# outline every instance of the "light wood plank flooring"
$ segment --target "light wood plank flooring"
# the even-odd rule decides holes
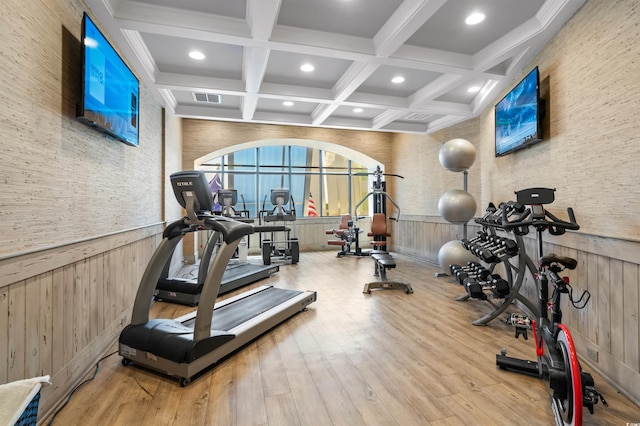
[[[228,358],[182,389],[174,379],[135,367],[121,365],[119,356],[113,355],[102,362],[96,378],[80,389],[55,419],[55,425],[424,425],[550,425],[554,423],[547,388],[542,380],[496,369],[495,354],[503,347],[507,347],[510,355],[530,359],[534,357],[533,342],[513,338],[513,330],[497,319],[485,327],[472,326],[470,322],[490,311],[490,305],[477,301],[459,302],[454,300],[463,290],[448,277],[434,278],[438,268],[395,254],[398,267],[389,271],[388,278],[411,283],[415,293],[407,295],[402,290],[375,290],[369,295],[362,293],[364,283],[373,280],[373,261],[367,258],[336,258],[334,252],[301,253],[299,265],[282,264],[277,275],[252,285],[273,284],[284,288],[316,290],[318,294],[317,302]],[[598,404],[593,415],[585,413],[587,425],[624,425],[628,422],[640,422],[640,410],[595,373],[596,386],[609,402],[609,408]],[[157,301],[151,309],[155,317],[171,318],[194,309]]]

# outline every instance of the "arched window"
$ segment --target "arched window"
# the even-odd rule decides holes
[[[369,178],[367,174],[373,164],[364,165],[344,156],[331,151],[311,147],[292,145],[267,145],[230,152],[220,156],[207,159],[199,165],[199,169],[205,171],[214,192],[221,188],[237,190],[238,198],[237,209],[247,210],[250,217],[257,217],[260,210],[273,208],[269,198],[270,190],[274,188],[286,188],[290,189],[297,217],[309,216],[309,200],[312,199],[318,216],[337,216],[348,213],[353,213],[353,208],[369,193]],[[369,207],[367,200],[359,207],[359,212],[367,212]]]

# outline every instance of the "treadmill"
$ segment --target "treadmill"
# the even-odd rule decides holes
[[[282,289],[267,285],[242,293],[216,304],[223,275],[227,265],[242,238],[258,230],[255,226],[225,217],[212,215],[213,199],[204,172],[198,171],[183,171],[171,175],[171,181],[177,200],[188,211],[185,217],[172,223],[165,229],[162,240],[152,257],[144,273],[136,295],[130,324],[125,327],[120,334],[118,351],[124,365],[133,363],[178,378],[181,386],[189,384],[194,376],[274,327],[301,311],[316,300],[316,292]],[[167,260],[185,235],[200,229],[209,229],[220,233],[222,241],[205,279],[198,308],[193,312],[175,319],[149,319],[149,313],[155,288]]]
[[[207,241],[198,269],[197,277],[191,279],[175,277],[169,277],[169,271],[173,254],[168,258],[154,291],[154,299],[163,301],[198,306],[204,284],[211,261],[220,238],[220,232],[212,232]],[[244,286],[269,277],[279,271],[279,267],[275,265],[264,265],[238,262],[227,266],[223,275],[218,294],[223,294]]]

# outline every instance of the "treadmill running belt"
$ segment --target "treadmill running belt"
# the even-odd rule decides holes
[[[241,277],[257,273],[270,268],[266,268],[262,265],[248,264],[239,264],[227,268],[224,273],[222,281],[222,285],[230,281],[235,280]]]
[[[264,290],[246,297],[224,306],[214,309],[211,327],[212,330],[228,331],[258,315],[302,293],[303,292],[299,291],[271,287]],[[195,317],[183,323],[184,326],[193,328],[195,324]]]

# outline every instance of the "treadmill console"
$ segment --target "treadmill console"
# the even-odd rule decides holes
[[[188,199],[194,199],[194,204],[193,208],[195,212],[211,212],[214,207],[213,197],[204,172],[192,170],[178,172],[171,174],[170,178],[174,193],[178,202],[183,208],[188,209]]]

